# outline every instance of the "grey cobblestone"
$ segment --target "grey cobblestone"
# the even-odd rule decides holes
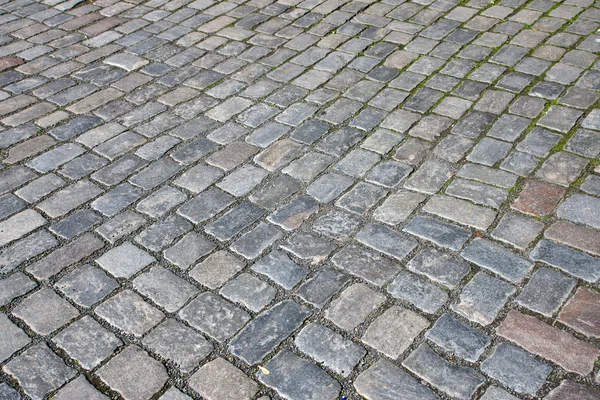
[[[599,139],[598,5],[588,1],[560,2],[509,0],[496,4],[481,2],[394,1],[366,3],[336,1],[215,2],[206,0],[98,2],[21,0],[0,3],[0,319],[22,343],[14,345],[0,332],[1,397],[70,397],[143,399],[316,398],[381,399],[593,397],[595,370],[583,379],[551,373],[524,350],[531,346],[513,331],[510,346],[493,330],[513,307],[529,310],[527,336],[572,335],[592,349],[599,327],[594,315],[594,290],[599,273]],[[556,344],[542,359],[565,360],[570,349]],[[558,317],[560,324],[534,323]],[[49,293],[47,304],[35,298]]]

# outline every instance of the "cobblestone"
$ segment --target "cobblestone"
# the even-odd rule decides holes
[[[93,2],[24,0],[0,3],[0,326],[1,397],[218,399],[237,398],[393,399],[478,398],[490,400],[525,398],[596,399],[598,318],[596,285],[600,274],[600,166],[598,5],[588,1],[505,0],[499,3],[436,1],[253,1],[247,2],[102,0]]]

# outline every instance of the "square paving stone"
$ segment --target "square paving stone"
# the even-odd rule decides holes
[[[428,281],[413,274],[406,272],[402,272],[387,286],[387,291],[395,298],[409,302],[424,312],[432,314],[436,313],[438,309],[442,307],[449,298],[445,291]]]
[[[134,345],[130,345],[97,371],[97,374],[103,382],[107,384],[110,388],[120,394],[125,400],[143,400],[150,399],[154,394],[160,390],[167,381],[168,377],[165,367],[159,362],[152,358],[142,349]]]
[[[95,308],[95,312],[98,316],[106,321],[111,325],[129,334],[140,337],[145,333],[155,326],[164,318],[164,314],[143,300],[143,298],[131,290],[125,290],[110,298]]]
[[[3,367],[3,371],[15,379],[27,395],[36,400],[41,400],[50,392],[57,389],[75,376],[77,372],[73,369],[67,366],[62,359],[53,353],[46,344],[40,343],[30,348],[18,357],[12,360]]]
[[[537,171],[536,176],[552,183],[567,187],[573,183],[578,178],[582,171],[588,165],[588,160],[565,152],[560,152],[552,155],[545,161],[541,168]]]
[[[559,321],[588,337],[595,338],[600,337],[600,308],[598,303],[600,296],[597,292],[585,287],[579,287],[575,294],[562,309],[559,315]]]
[[[519,249],[524,250],[528,247],[530,243],[534,241],[544,227],[543,223],[516,213],[506,213],[492,233],[492,237],[496,239],[512,245]]]
[[[311,323],[301,330],[295,339],[295,344],[298,349],[326,367],[345,377],[349,375],[361,359],[366,355],[366,351],[360,346],[347,339],[322,325],[315,323]]]
[[[309,271],[306,267],[298,265],[287,256],[284,252],[275,250],[259,260],[252,266],[252,270],[256,272],[264,275],[279,285],[288,290],[290,290],[300,282],[309,272]]]
[[[97,366],[103,361],[111,356],[115,350],[123,344],[113,333],[103,327],[92,318],[88,316],[84,317],[70,325],[53,338],[53,342],[60,348],[64,350],[70,357],[78,362],[84,369],[91,370]]]
[[[162,323],[147,335],[143,340],[143,344],[159,355],[163,358],[172,362],[184,373],[189,373],[203,360],[208,356],[213,349],[212,344],[200,334],[182,323],[170,318]]]
[[[330,298],[336,294],[350,279],[350,277],[338,271],[331,268],[326,268],[319,271],[311,278],[305,282],[296,290],[296,294],[306,302],[318,308],[322,308]]]
[[[90,307],[103,299],[114,290],[119,287],[118,283],[99,268],[86,264],[72,271],[59,280],[55,285],[58,290],[74,302],[83,307]]]
[[[20,328],[10,321],[6,315],[0,313],[0,361],[3,362],[12,356],[12,354],[19,350],[29,343],[31,340]]]
[[[199,292],[197,288],[163,267],[155,266],[143,274],[138,276],[133,282],[133,288],[143,295],[149,298],[155,303],[170,313],[173,313],[180,309],[190,298]]]
[[[259,312],[272,301],[276,294],[276,289],[252,275],[244,272],[226,284],[218,293],[233,302],[241,304],[247,308],[254,312]]]
[[[198,296],[193,300],[178,313],[179,317],[186,321],[193,327],[199,330],[220,342],[227,340],[242,328],[250,319],[250,315],[246,312],[230,303],[218,295],[208,292],[204,292]]]
[[[56,400],[67,400],[78,397],[83,397],[90,400],[105,400],[110,399],[100,392],[93,386],[88,382],[84,376],[80,376],[66,385],[55,395],[52,398]]]
[[[125,242],[125,243],[108,251],[95,261],[99,264],[98,265],[117,278],[129,278],[142,269],[157,260],[153,256],[135,246],[130,242]]]
[[[259,374],[259,380],[265,385],[273,389],[282,397],[292,400],[299,400],[309,398],[327,400],[334,400],[338,398],[341,387],[337,381],[336,381],[314,363],[304,360],[288,350],[283,350],[265,364],[265,368],[271,372],[268,375],[264,374]]]
[[[329,308],[325,312],[325,317],[329,319],[341,328],[348,331],[352,331],[355,327],[364,322],[366,318],[384,302],[386,298],[381,294],[371,289],[366,285],[361,283],[356,283],[349,287],[340,294],[340,296],[332,301]]]
[[[458,303],[452,304],[451,309],[471,320],[484,326],[491,324],[508,299],[516,290],[512,285],[491,276],[483,272],[479,272],[468,282],[460,295]]]
[[[185,236],[173,246],[164,251],[164,257],[171,263],[182,269],[186,269],[193,264],[199,259],[211,253],[215,248],[214,244],[204,237],[194,232],[191,232]]]
[[[53,332],[60,327],[76,317],[79,313],[77,309],[64,300],[51,289],[47,288],[44,288],[32,294],[23,300],[12,312],[13,315],[23,320],[32,330],[41,335],[47,335]]]
[[[218,358],[206,364],[190,377],[189,382],[189,386],[207,400],[227,400],[250,399],[258,390],[258,385],[244,374],[244,373],[233,365],[222,358]]]
[[[17,272],[1,280],[0,281],[0,306],[3,306],[11,302],[12,300],[25,294],[37,287],[37,284],[31,279],[21,272]]]
[[[481,364],[481,370],[489,376],[499,381],[508,387],[520,393],[534,396],[552,371],[552,367],[545,363],[535,358],[534,356],[519,348],[508,344],[502,343],[495,347],[491,356]]]
[[[423,275],[435,282],[439,283],[449,288],[454,288],[471,270],[470,266],[464,261],[455,259],[447,254],[432,248],[425,248],[418,252],[408,263],[407,268],[411,271]]]
[[[414,312],[399,306],[392,306],[370,324],[362,338],[362,342],[372,347],[393,359],[397,359],[412,343],[415,338],[430,325],[429,321]]]
[[[201,284],[211,289],[215,289],[221,286],[228,281],[235,275],[244,268],[245,263],[231,253],[222,250],[212,254],[203,261],[195,266],[189,273],[189,276]]]
[[[426,332],[425,337],[445,350],[459,357],[471,362],[477,362],[486,349],[491,343],[491,339],[484,333],[466,324],[447,313],[444,313],[430,330]]]
[[[358,216],[348,213],[342,211],[334,210],[317,218],[311,227],[317,233],[339,240],[343,240],[353,234],[359,227],[362,221]]]

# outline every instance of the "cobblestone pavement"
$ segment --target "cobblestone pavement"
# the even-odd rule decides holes
[[[523,399],[600,400],[600,61],[600,4],[589,0],[464,0],[226,0],[66,0],[0,0],[0,398],[214,400],[247,399],[336,400]]]

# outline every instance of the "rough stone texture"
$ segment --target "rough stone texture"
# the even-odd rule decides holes
[[[570,299],[561,311],[559,315],[559,320],[568,326],[581,333],[587,336],[596,338],[600,337],[600,309],[598,301],[600,296],[596,291],[581,287],[577,291],[574,296]]]
[[[3,374],[0,397],[41,396],[102,398],[134,388],[144,380],[126,382],[130,364],[113,362],[130,346],[138,345],[164,369],[148,397],[172,399],[208,398],[191,388],[198,369],[219,358],[232,363],[238,373],[234,383],[219,386],[219,371],[206,380],[224,390],[249,379],[262,390],[236,397],[385,399],[476,398],[499,400],[523,398],[543,384],[536,397],[594,393],[600,375],[589,371],[589,358],[569,359],[565,335],[576,337],[574,348],[598,345],[597,287],[600,276],[600,84],[599,5],[589,0],[436,1],[432,0],[346,1],[95,0],[0,0],[0,318],[23,343],[14,344],[0,334]],[[522,338],[511,337],[517,356],[485,358],[508,341],[495,333],[512,309],[528,315],[544,335],[558,338],[554,347],[534,348]],[[519,350],[557,367],[557,373],[529,378]],[[48,345],[50,356],[22,363],[17,377],[5,370],[33,350]],[[368,351],[360,361],[332,349],[347,342]],[[109,366],[120,380],[107,385],[95,371]],[[259,369],[282,354],[270,375]],[[318,325],[326,328],[320,342],[309,334]],[[71,362],[77,363],[78,377],[63,373]],[[312,378],[323,382],[324,389],[303,382]],[[473,392],[482,374],[488,381]]]
[[[250,399],[258,391],[258,385],[250,379],[240,370],[222,358],[218,358],[200,367],[198,371],[191,376],[189,384],[192,389],[208,400],[219,400]]]
[[[590,373],[594,367],[594,363],[600,354],[600,351],[593,346],[577,339],[571,335],[556,328],[546,324],[533,317],[511,310],[498,328],[497,333],[501,336],[517,344],[532,353],[552,361],[559,365],[568,371],[577,373],[584,376]]]
[[[119,393],[126,399],[136,400],[147,399],[160,390],[168,378],[166,370],[162,364],[152,358],[142,349],[134,345],[130,345],[97,371],[98,375],[102,381],[106,383],[111,389]]]
[[[321,399],[326,400],[332,400],[337,399],[341,388],[337,382],[315,364],[298,357],[288,350],[283,350],[270,360],[264,367],[270,372],[268,375],[263,374],[259,374],[259,380],[265,385],[274,389],[277,393],[285,398],[292,400],[308,399],[313,400]]]

